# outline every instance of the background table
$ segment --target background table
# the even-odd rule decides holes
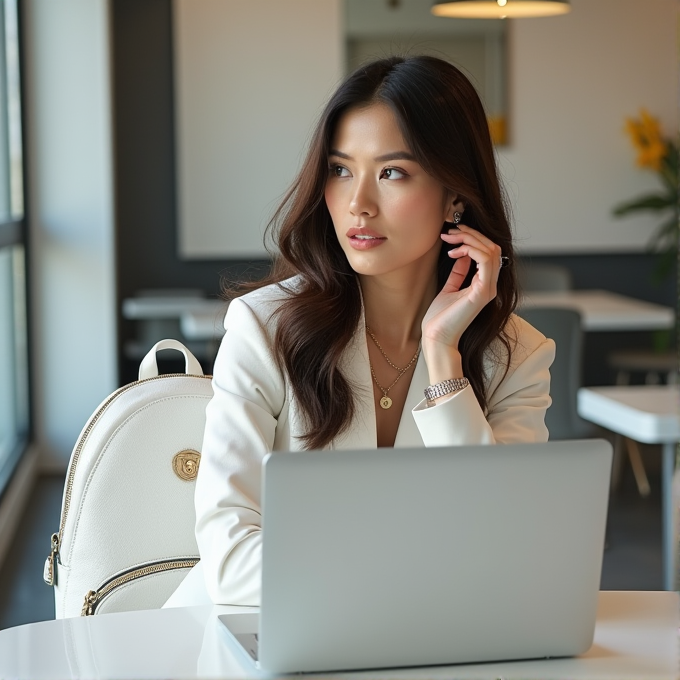
[[[583,331],[634,331],[667,329],[673,327],[675,316],[674,309],[602,290],[572,290],[561,292],[527,292],[520,302],[520,308],[547,307],[554,307],[574,309],[581,314]]]
[[[599,331],[653,330],[671,328],[674,322],[674,309],[602,290],[574,290],[572,291],[543,293],[537,292],[526,293],[519,307],[565,307],[575,309],[581,313],[584,331]],[[123,316],[127,319],[144,321],[148,320],[173,318],[179,320],[183,335],[190,340],[209,340],[221,337],[223,333],[222,322],[227,305],[224,301],[185,297],[159,296],[126,299],[123,303]]]
[[[156,295],[124,299],[122,306],[122,311],[124,318],[144,322],[159,320],[174,319],[179,320],[182,333],[187,339],[196,340],[208,340],[218,338],[224,333],[222,324],[228,305],[226,301],[193,296]]]
[[[17,677],[34,679],[97,678],[234,678],[261,677],[241,659],[216,616],[231,611],[251,611],[244,607],[198,607],[123,613],[37,623],[0,631],[0,678]],[[393,669],[337,675],[343,678],[418,678],[439,679],[471,678],[543,680],[547,678],[640,680],[677,680],[680,660],[678,650],[679,598],[677,593],[655,592],[601,592],[594,644],[586,654],[577,658],[407,669]]]
[[[674,590],[674,557],[675,553],[672,496],[672,482],[675,459],[675,447],[680,438],[680,390],[678,386],[644,385],[588,388],[581,388],[578,393],[577,409],[581,417],[617,433],[643,443],[662,444],[662,509],[663,583],[666,590]]]
[[[166,338],[173,338],[184,342],[199,359],[208,360],[208,365],[212,364],[217,348],[217,343],[224,333],[223,322],[228,303],[219,299],[208,299],[202,296],[201,291],[187,291],[177,294],[170,291],[151,291],[139,296],[125,299],[122,304],[122,314],[125,319],[138,322],[136,338],[127,340],[125,344],[125,354],[128,359],[140,360],[157,341]]]

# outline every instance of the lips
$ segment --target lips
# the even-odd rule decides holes
[[[349,239],[359,241],[368,241],[377,239],[380,240],[386,240],[386,238],[375,232],[369,229],[363,228],[359,228],[353,227],[347,231],[346,235]]]
[[[378,247],[387,241],[387,238],[369,229],[361,228],[351,228],[346,232],[350,246],[355,250],[363,251]]]

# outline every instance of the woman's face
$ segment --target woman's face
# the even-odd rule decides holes
[[[452,219],[454,197],[416,162],[401,133],[395,117],[386,105],[376,104],[367,107],[351,109],[340,118],[332,140],[325,200],[332,219],[337,237],[354,271],[364,275],[378,275],[401,271],[432,275],[442,243],[440,235],[444,222]]]

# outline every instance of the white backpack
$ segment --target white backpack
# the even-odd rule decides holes
[[[212,395],[210,376],[204,376],[200,364],[182,344],[173,340],[163,340],[156,344],[141,362],[138,380],[115,391],[98,407],[85,426],[71,455],[63,498],[59,532],[52,536],[52,550],[45,564],[44,580],[55,587],[56,618],[161,607],[199,557],[194,532],[195,514],[193,497],[205,422],[205,408]],[[158,375],[156,352],[162,349],[177,349],[185,355],[185,374]]]

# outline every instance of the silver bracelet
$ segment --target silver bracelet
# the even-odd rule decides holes
[[[425,398],[430,405],[436,398],[448,395],[462,390],[470,384],[468,378],[453,379],[449,379],[427,387],[424,391]]]

